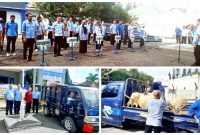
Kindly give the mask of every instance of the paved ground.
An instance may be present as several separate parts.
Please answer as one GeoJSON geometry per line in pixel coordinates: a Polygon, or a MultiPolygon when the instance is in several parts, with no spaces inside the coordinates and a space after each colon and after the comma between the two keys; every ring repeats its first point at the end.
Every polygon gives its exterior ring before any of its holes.
{"type": "MultiPolygon", "coordinates": [[[[178,53],[177,48],[179,47],[173,43],[175,42],[169,42],[165,41],[157,44],[160,46],[160,50],[154,48],[155,43],[149,43],[151,42],[146,43],[147,48],[148,52],[144,53],[141,52],[139,45],[139,42],[135,43],[136,52],[134,53],[130,51],[130,49],[125,46],[122,45],[122,49],[119,55],[114,54],[114,47],[110,45],[110,42],[106,41],[105,40],[105,45],[103,47],[103,56],[99,58],[98,59],[95,55],[95,46],[93,42],[92,45],[88,45],[88,53],[84,54],[80,54],[78,51],[78,46],[77,44],[74,50],[75,50],[75,54],[77,58],[75,61],[69,61],[69,57],[70,53],[69,49],[65,50],[62,50],[62,52],[63,56],[57,57],[53,57],[53,53],[51,53],[52,48],[49,48],[47,52],[46,51],[45,59],[49,64],[51,66],[189,66],[194,63],[193,49],[191,45],[185,45],[181,47],[181,59],[184,63],[177,63],[177,61],[171,62],[170,61],[177,59],[178,53]]],[[[33,58],[37,60],[33,62],[24,63],[22,59],[22,56],[23,46],[21,41],[19,37],[16,49],[17,56],[15,57],[6,57],[6,51],[0,52],[0,65],[3,66],[38,66],[41,61],[41,53],[40,51],[36,52],[34,50],[33,57],[33,58]]],[[[5,46],[4,49],[5,51],[5,46]]]]}
{"type": "Polygon", "coordinates": [[[101,130],[102,133],[144,133],[144,125],[140,124],[132,124],[127,127],[121,128],[110,126],[107,125],[102,127],[101,130]]]}
{"type": "MultiPolygon", "coordinates": [[[[29,133],[65,133],[67,132],[60,123],[60,122],[57,118],[51,117],[46,117],[41,113],[37,114],[32,115],[37,119],[42,122],[42,125],[40,126],[31,127],[31,128],[23,130],[24,131],[20,131],[18,132],[29,133]]],[[[0,112],[0,133],[6,133],[8,132],[5,125],[3,120],[5,116],[5,111],[1,109],[0,112]]]]}

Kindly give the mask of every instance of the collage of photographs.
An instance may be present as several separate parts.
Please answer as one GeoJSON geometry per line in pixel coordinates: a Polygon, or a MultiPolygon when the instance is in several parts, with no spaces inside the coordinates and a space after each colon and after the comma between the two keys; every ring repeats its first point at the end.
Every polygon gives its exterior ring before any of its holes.
{"type": "Polygon", "coordinates": [[[33,0],[29,1],[0,1],[0,130],[0,134],[13,133],[73,133],[116,134],[171,133],[200,133],[200,11],[200,2],[193,0],[157,0],[99,1],[89,1],[85,0],[79,1],[42,1],[33,0]]]}

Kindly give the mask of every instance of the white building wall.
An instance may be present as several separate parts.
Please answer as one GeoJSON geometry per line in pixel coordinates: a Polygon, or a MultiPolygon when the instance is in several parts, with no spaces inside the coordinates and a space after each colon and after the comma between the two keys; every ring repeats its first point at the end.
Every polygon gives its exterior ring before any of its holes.
{"type": "Polygon", "coordinates": [[[168,85],[165,81],[165,95],[167,100],[171,100],[172,101],[176,98],[181,97],[185,97],[185,98],[190,100],[194,100],[197,98],[195,97],[200,98],[200,84],[199,79],[200,79],[199,75],[195,74],[197,75],[188,76],[171,80],[168,81],[168,85]],[[196,88],[195,84],[196,84],[198,88],[196,88]]]}

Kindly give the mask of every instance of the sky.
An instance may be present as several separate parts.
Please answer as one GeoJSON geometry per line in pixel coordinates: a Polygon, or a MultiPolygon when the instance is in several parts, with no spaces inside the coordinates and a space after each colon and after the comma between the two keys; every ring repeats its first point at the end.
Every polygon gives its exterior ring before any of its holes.
{"type": "Polygon", "coordinates": [[[70,68],[68,69],[70,77],[73,82],[81,83],[85,81],[86,77],[90,74],[88,73],[96,74],[97,72],[96,73],[96,68],[80,68],[82,69],[78,68],[70,68]]]}
{"type": "MultiPolygon", "coordinates": [[[[146,68],[148,67],[141,67],[137,69],[139,70],[137,71],[141,71],[139,72],[143,71],[145,73],[154,77],[154,81],[161,81],[168,80],[169,78],[168,73],[170,72],[172,76],[173,68],[172,66],[172,68],[168,67],[155,67],[157,68],[151,67],[146,68]]],[[[180,74],[182,74],[182,72],[183,68],[186,68],[184,67],[180,67],[179,70],[180,68],[180,74]]],[[[195,68],[191,68],[191,71],[194,71],[195,68]]],[[[188,69],[187,67],[186,69],[188,69]]]]}

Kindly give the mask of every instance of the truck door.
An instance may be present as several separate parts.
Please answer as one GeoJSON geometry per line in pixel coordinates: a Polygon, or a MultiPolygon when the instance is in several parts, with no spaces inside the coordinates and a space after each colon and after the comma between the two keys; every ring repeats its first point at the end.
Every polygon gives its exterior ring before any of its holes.
{"type": "Polygon", "coordinates": [[[102,91],[102,96],[101,100],[102,104],[101,109],[102,115],[102,123],[118,126],[121,126],[122,118],[122,105],[123,87],[125,85],[123,85],[119,83],[109,83],[102,91]]]}

